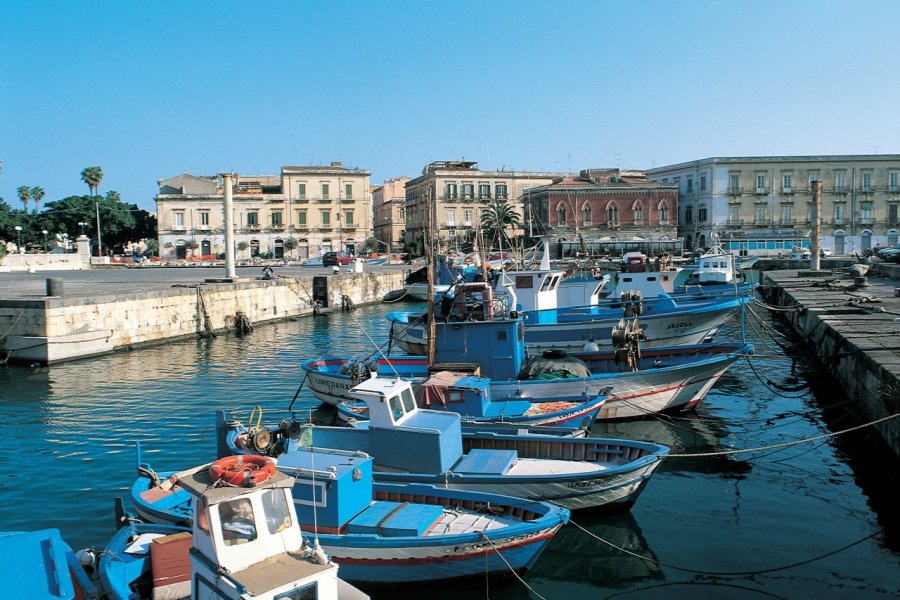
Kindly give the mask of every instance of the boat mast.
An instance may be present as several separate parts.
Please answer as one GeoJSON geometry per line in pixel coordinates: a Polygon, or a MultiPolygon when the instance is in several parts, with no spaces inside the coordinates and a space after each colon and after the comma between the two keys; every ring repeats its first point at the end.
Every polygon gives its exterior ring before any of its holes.
{"type": "Polygon", "coordinates": [[[432,205],[433,194],[427,189],[426,215],[425,240],[427,267],[427,319],[428,325],[427,348],[427,363],[430,368],[434,364],[435,344],[435,338],[434,281],[435,272],[434,263],[436,257],[433,249],[435,226],[435,215],[436,211],[432,205]]]}

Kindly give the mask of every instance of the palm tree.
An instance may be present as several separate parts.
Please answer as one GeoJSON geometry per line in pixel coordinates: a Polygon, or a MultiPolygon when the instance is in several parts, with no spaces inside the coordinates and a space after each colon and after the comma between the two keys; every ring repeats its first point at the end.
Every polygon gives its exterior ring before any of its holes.
{"type": "Polygon", "coordinates": [[[81,174],[81,178],[89,187],[90,192],[92,196],[95,195],[103,176],[103,172],[100,166],[96,166],[92,167],[88,167],[82,170],[81,174]]]}
{"type": "Polygon", "coordinates": [[[32,194],[32,190],[27,186],[21,186],[17,188],[17,196],[23,202],[25,212],[27,213],[27,208],[28,202],[32,194]]]}
{"type": "Polygon", "coordinates": [[[118,192],[114,190],[110,190],[110,191],[106,193],[106,200],[110,202],[121,202],[121,196],[118,192]]]}
{"type": "Polygon", "coordinates": [[[34,212],[39,212],[40,208],[40,204],[45,194],[44,190],[41,187],[37,186],[31,189],[31,195],[35,202],[36,207],[34,212]]]}
{"type": "Polygon", "coordinates": [[[500,202],[496,201],[491,203],[482,210],[481,219],[481,225],[484,230],[491,232],[491,239],[498,233],[509,239],[505,232],[508,226],[512,226],[514,230],[521,227],[521,220],[519,215],[506,201],[500,202]]]}

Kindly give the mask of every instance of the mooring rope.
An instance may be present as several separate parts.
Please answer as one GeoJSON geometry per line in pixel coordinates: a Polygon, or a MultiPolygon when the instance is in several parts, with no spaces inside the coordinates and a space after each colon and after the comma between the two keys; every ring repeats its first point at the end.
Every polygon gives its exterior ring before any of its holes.
{"type": "Polygon", "coordinates": [[[486,534],[482,531],[478,532],[491,547],[506,565],[510,571],[529,591],[531,593],[541,600],[546,600],[546,598],[541,595],[536,591],[519,575],[486,534]]]}
{"type": "Polygon", "coordinates": [[[348,313],[369,341],[376,349],[375,353],[380,354],[397,377],[399,378],[399,374],[398,372],[390,360],[384,353],[379,345],[375,343],[371,336],[352,312],[348,313]]]}
{"type": "Polygon", "coordinates": [[[731,577],[738,577],[751,576],[776,572],[785,570],[811,563],[837,554],[873,538],[882,533],[884,529],[879,529],[872,533],[836,549],[811,558],[802,560],[786,565],[764,569],[748,571],[724,571],[720,572],[710,571],[703,571],[670,564],[634,552],[613,543],[586,529],[570,519],[571,524],[593,538],[623,553],[656,565],[698,575],[705,575],[731,577]]]}

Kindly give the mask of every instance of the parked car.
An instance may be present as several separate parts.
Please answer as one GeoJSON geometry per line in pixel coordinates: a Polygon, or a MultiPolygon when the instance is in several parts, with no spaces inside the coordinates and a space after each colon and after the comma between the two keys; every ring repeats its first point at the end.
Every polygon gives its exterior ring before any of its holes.
{"type": "Polygon", "coordinates": [[[354,259],[350,255],[344,252],[328,252],[323,255],[322,262],[323,266],[347,265],[354,259]]]}
{"type": "Polygon", "coordinates": [[[819,253],[821,258],[824,258],[832,256],[833,252],[832,250],[824,248],[821,248],[819,253]]]}

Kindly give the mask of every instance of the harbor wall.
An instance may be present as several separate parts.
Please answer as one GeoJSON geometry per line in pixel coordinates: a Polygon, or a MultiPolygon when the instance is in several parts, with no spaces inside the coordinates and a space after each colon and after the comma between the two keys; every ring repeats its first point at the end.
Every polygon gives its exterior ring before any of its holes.
{"type": "MultiPolygon", "coordinates": [[[[897,344],[898,336],[891,334],[893,323],[888,326],[883,322],[885,318],[893,319],[886,310],[845,303],[836,303],[827,298],[818,298],[811,296],[808,282],[798,281],[795,271],[792,280],[782,272],[762,273],[760,290],[768,303],[785,309],[782,314],[800,340],[801,352],[814,358],[818,368],[836,380],[850,401],[845,409],[860,423],[874,421],[900,412],[900,348],[897,344]]],[[[872,427],[896,454],[900,457],[900,419],[894,418],[872,427]]]]}
{"type": "Polygon", "coordinates": [[[209,331],[234,330],[240,313],[254,324],[312,314],[314,310],[314,295],[322,307],[340,310],[344,296],[356,305],[379,302],[388,291],[403,287],[404,274],[400,272],[350,273],[317,277],[283,278],[181,286],[163,290],[88,297],[46,297],[0,301],[0,358],[16,362],[36,362],[45,364],[89,356],[126,348],[203,334],[209,331]]]}

